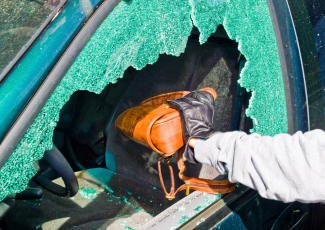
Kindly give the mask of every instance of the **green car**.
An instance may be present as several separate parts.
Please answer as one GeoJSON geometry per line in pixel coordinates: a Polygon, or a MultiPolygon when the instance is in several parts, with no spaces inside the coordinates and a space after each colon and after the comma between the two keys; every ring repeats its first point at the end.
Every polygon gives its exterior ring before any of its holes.
{"type": "MultiPolygon", "coordinates": [[[[172,200],[167,200],[158,176],[158,162],[159,154],[123,136],[115,127],[114,123],[119,115],[150,97],[165,93],[211,87],[219,94],[215,103],[216,114],[214,128],[222,132],[237,130],[271,136],[281,133],[305,132],[316,128],[325,130],[324,110],[325,106],[325,4],[315,0],[146,0],[2,0],[0,6],[0,142],[0,229],[7,229],[321,229],[324,225],[321,214],[324,209],[322,204],[283,203],[262,198],[256,191],[239,184],[235,191],[228,194],[209,194],[191,190],[188,196],[183,190],[172,200]]],[[[210,166],[185,162],[187,167],[186,175],[210,179],[226,179],[210,166]]],[[[167,190],[171,187],[169,168],[163,164],[162,174],[167,190]]],[[[179,178],[175,156],[171,161],[177,188],[184,183],[179,178]]]]}

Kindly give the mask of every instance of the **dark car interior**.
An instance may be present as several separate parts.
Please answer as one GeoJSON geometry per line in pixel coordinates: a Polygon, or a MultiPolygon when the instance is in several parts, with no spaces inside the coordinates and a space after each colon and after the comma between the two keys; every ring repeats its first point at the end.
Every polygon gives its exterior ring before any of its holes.
{"type": "MultiPolygon", "coordinates": [[[[162,54],[156,63],[147,66],[141,70],[136,70],[131,67],[126,71],[123,78],[118,80],[116,84],[110,84],[99,94],[83,91],[76,91],[60,112],[60,118],[54,131],[53,142],[56,147],[68,162],[78,180],[79,188],[78,193],[72,197],[61,195],[51,191],[51,185],[42,185],[44,194],[41,199],[17,200],[13,207],[4,218],[7,229],[138,229],[154,217],[185,197],[185,192],[180,192],[174,200],[170,201],[166,199],[159,180],[157,168],[158,153],[136,143],[121,134],[115,127],[114,122],[120,114],[128,109],[136,106],[146,99],[163,93],[187,90],[190,91],[206,87],[212,87],[217,93],[215,123],[215,128],[220,131],[243,130],[248,132],[252,125],[251,120],[245,116],[245,109],[248,105],[250,94],[238,86],[239,73],[245,62],[245,58],[241,55],[237,48],[237,43],[228,38],[222,26],[215,32],[204,45],[199,44],[199,32],[194,29],[189,39],[185,52],[178,57],[162,54]]],[[[38,164],[40,171],[30,183],[29,188],[37,187],[41,183],[37,178],[40,174],[57,184],[64,186],[64,182],[59,174],[52,170],[41,160],[38,164]]],[[[187,163],[187,175],[204,178],[212,179],[220,175],[211,166],[187,163]]],[[[170,188],[170,177],[168,167],[163,165],[162,172],[166,187],[170,188]]],[[[177,187],[183,184],[178,179],[176,161],[175,157],[171,160],[177,187]]]]}

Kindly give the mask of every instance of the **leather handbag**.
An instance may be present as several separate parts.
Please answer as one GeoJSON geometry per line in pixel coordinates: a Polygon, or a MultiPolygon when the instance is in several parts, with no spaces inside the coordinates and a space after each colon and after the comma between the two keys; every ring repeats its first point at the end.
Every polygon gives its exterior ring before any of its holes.
{"type": "MultiPolygon", "coordinates": [[[[228,193],[232,191],[236,188],[236,184],[226,180],[212,180],[189,177],[185,177],[184,173],[186,169],[183,159],[184,143],[181,124],[181,120],[179,112],[169,106],[167,101],[182,97],[191,92],[188,91],[181,91],[179,92],[167,93],[150,98],[144,101],[138,106],[130,109],[122,113],[117,119],[114,126],[126,136],[138,143],[145,146],[162,155],[158,160],[158,168],[160,180],[161,183],[166,196],[170,200],[174,198],[176,193],[185,189],[188,196],[190,189],[215,194],[228,193]],[[178,156],[177,163],[179,170],[179,178],[185,182],[185,184],[181,186],[175,191],[175,186],[173,170],[169,162],[170,160],[178,150],[178,156]],[[168,166],[170,171],[172,188],[169,194],[166,190],[161,173],[161,163],[162,159],[168,166]]],[[[200,90],[207,91],[213,95],[215,100],[217,96],[216,92],[211,88],[205,88],[200,90]]]]}

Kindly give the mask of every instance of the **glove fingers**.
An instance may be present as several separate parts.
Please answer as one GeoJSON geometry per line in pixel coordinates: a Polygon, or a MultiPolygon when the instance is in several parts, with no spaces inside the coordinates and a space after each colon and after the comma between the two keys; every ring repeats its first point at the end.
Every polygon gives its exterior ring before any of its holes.
{"type": "Polygon", "coordinates": [[[203,91],[195,91],[183,97],[175,99],[176,100],[168,100],[168,103],[173,106],[177,108],[182,108],[182,107],[190,105],[191,106],[200,106],[204,105],[209,107],[209,108],[213,107],[214,103],[213,97],[210,93],[203,91]]]}
{"type": "Polygon", "coordinates": [[[202,91],[196,90],[198,91],[194,91],[190,93],[183,97],[188,98],[194,98],[202,102],[203,103],[212,104],[214,103],[214,99],[212,94],[206,91],[202,91]]]}

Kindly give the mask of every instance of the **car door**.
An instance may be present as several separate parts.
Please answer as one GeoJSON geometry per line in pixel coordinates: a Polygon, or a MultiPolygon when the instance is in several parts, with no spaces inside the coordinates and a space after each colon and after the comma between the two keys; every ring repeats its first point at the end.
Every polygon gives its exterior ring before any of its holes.
{"type": "MultiPolygon", "coordinates": [[[[113,0],[99,1],[75,1],[71,0],[65,2],[54,14],[31,43],[28,49],[24,50],[18,58],[2,74],[0,87],[2,116],[0,136],[1,140],[0,151],[0,168],[2,167],[48,99],[91,36],[119,1],[113,0]],[[18,83],[22,87],[17,87],[18,83]]],[[[290,135],[299,130],[306,131],[311,127],[308,99],[304,65],[301,55],[293,20],[288,6],[285,1],[273,1],[269,0],[269,7],[271,14],[279,51],[285,87],[288,116],[288,128],[290,135]]],[[[306,218],[307,206],[288,205],[281,203],[262,200],[256,192],[242,186],[235,192],[231,193],[198,214],[206,216],[204,224],[198,226],[198,228],[227,226],[231,223],[237,226],[251,224],[262,224],[268,222],[263,226],[273,226],[286,217],[290,213],[299,209],[302,215],[295,218],[292,226],[306,218]],[[269,212],[259,213],[262,207],[270,208],[269,212]],[[259,222],[253,223],[257,218],[259,222]],[[250,215],[245,215],[250,211],[250,215]]],[[[198,215],[188,221],[181,228],[197,222],[198,215]]],[[[323,122],[320,115],[319,124],[323,122]]],[[[246,102],[238,100],[238,104],[246,102]]]]}

